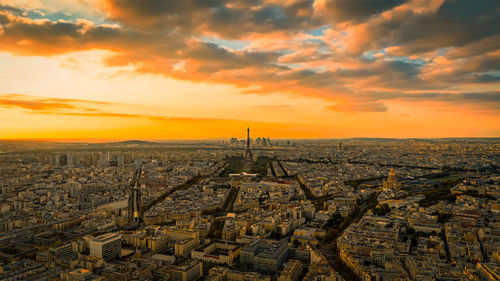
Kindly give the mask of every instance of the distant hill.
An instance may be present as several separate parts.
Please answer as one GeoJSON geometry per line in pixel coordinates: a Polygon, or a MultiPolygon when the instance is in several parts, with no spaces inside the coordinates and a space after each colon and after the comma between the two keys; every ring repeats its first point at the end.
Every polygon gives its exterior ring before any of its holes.
{"type": "Polygon", "coordinates": [[[138,140],[126,140],[128,141],[124,141],[108,143],[110,145],[124,145],[128,146],[128,145],[147,146],[151,146],[162,145],[162,144],[157,142],[153,142],[138,140]]]}
{"type": "Polygon", "coordinates": [[[350,138],[353,140],[370,141],[380,141],[384,142],[389,141],[395,141],[400,140],[402,139],[392,138],[371,138],[365,137],[367,138],[360,137],[356,137],[358,138],[350,138]]]}

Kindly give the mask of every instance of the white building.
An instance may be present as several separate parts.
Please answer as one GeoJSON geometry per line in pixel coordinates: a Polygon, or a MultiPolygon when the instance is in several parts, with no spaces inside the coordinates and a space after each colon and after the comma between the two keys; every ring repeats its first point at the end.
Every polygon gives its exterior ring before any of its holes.
{"type": "Polygon", "coordinates": [[[121,235],[114,233],[109,233],[97,237],[90,241],[90,256],[97,256],[101,257],[105,261],[113,259],[117,257],[121,257],[121,235]]]}

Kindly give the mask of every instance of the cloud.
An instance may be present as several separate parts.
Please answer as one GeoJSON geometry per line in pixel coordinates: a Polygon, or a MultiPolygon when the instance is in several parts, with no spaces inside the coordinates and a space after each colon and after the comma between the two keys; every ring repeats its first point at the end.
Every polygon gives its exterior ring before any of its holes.
{"type": "Polygon", "coordinates": [[[7,11],[17,15],[21,15],[23,12],[24,11],[20,8],[15,7],[10,5],[4,5],[0,4],[0,11],[7,11]]]}
{"type": "Polygon", "coordinates": [[[14,15],[0,10],[0,21],[2,29],[2,33],[0,37],[1,47],[2,50],[20,54],[52,55],[61,53],[103,47],[101,48],[111,47],[104,42],[98,42],[102,39],[107,38],[108,42],[120,35],[118,29],[105,25],[99,26],[95,26],[87,21],[70,22],[60,21],[55,22],[47,19],[39,19],[35,20],[28,18],[14,15]]]}
{"type": "Polygon", "coordinates": [[[130,0],[105,0],[103,7],[109,13],[109,18],[135,28],[162,29],[167,28],[181,36],[194,33],[201,34],[205,33],[216,34],[225,38],[239,38],[244,35],[255,33],[267,33],[271,31],[291,31],[304,30],[312,26],[316,26],[321,23],[313,18],[313,0],[305,0],[289,1],[289,5],[279,5],[272,3],[264,3],[267,1],[246,1],[234,0],[230,1],[214,0],[209,0],[175,1],[151,0],[140,1],[130,0]]]}
{"type": "Polygon", "coordinates": [[[477,92],[455,93],[428,92],[422,93],[385,93],[379,94],[377,100],[398,100],[412,102],[429,102],[442,103],[454,106],[459,106],[472,108],[477,110],[496,111],[496,112],[500,111],[500,91],[493,91],[489,92],[477,92]]]}
{"type": "MultiPolygon", "coordinates": [[[[65,109],[77,109],[89,104],[94,105],[106,105],[111,103],[100,101],[93,101],[77,99],[53,98],[37,97],[19,94],[2,94],[0,97],[0,106],[7,107],[16,107],[29,110],[36,111],[47,111],[65,109]]],[[[88,108],[85,110],[93,110],[88,108]]]]}
{"type": "Polygon", "coordinates": [[[342,22],[349,21],[358,22],[366,19],[374,15],[380,14],[382,12],[393,8],[406,2],[406,0],[316,0],[315,5],[317,12],[320,13],[336,22],[342,22]]]}
{"type": "MultiPolygon", "coordinates": [[[[34,113],[50,115],[71,116],[86,117],[109,118],[131,118],[148,119],[152,121],[167,122],[207,122],[216,121],[231,120],[229,119],[214,118],[204,117],[199,118],[197,117],[179,117],[161,116],[142,114],[119,113],[113,112],[83,112],[79,111],[75,112],[48,111],[47,111],[35,111],[34,113]]],[[[89,111],[89,109],[84,109],[85,111],[89,111]]],[[[90,111],[94,111],[94,109],[90,109],[90,111]]]]}
{"type": "Polygon", "coordinates": [[[80,114],[83,116],[89,116],[101,114],[118,117],[123,116],[127,116],[128,114],[111,113],[105,112],[100,112],[101,109],[108,107],[117,107],[122,106],[125,104],[102,101],[78,99],[33,96],[29,95],[8,93],[10,94],[0,94],[0,107],[11,108],[20,108],[32,112],[48,114],[69,114],[67,115],[76,114],[80,114]]]}
{"type": "Polygon", "coordinates": [[[348,30],[353,34],[349,38],[349,46],[353,52],[362,52],[368,49],[379,49],[397,45],[399,49],[399,55],[408,55],[428,52],[441,48],[457,46],[461,47],[498,34],[500,8],[496,0],[483,0],[480,5],[469,0],[448,0],[443,2],[436,11],[430,11],[422,12],[407,5],[402,8],[389,11],[362,24],[354,26],[348,30]]]}
{"type": "MultiPolygon", "coordinates": [[[[76,99],[54,98],[42,98],[28,95],[16,94],[0,94],[0,108],[19,108],[25,110],[29,113],[46,115],[69,116],[73,116],[95,118],[117,118],[146,119],[157,122],[236,122],[242,122],[247,120],[228,119],[224,118],[200,117],[172,116],[167,116],[131,113],[112,112],[103,108],[97,108],[103,105],[114,107],[124,106],[124,104],[114,103],[99,101],[76,99]]],[[[259,123],[270,123],[268,122],[256,122],[259,123]]]]}
{"type": "Polygon", "coordinates": [[[72,109],[75,107],[71,105],[63,103],[53,102],[28,101],[24,100],[16,100],[10,99],[0,98],[0,105],[6,107],[17,107],[25,109],[34,110],[40,110],[63,109],[72,109]]]}
{"type": "Polygon", "coordinates": [[[448,83],[486,83],[497,82],[500,75],[500,51],[496,50],[497,51],[460,58],[454,58],[446,55],[433,58],[423,69],[422,79],[433,80],[448,83]]]}
{"type": "MultiPolygon", "coordinates": [[[[158,0],[105,0],[98,7],[106,17],[101,19],[56,19],[44,16],[44,9],[38,10],[36,18],[33,10],[9,6],[0,6],[0,50],[21,55],[40,55],[49,56],[83,50],[98,49],[109,50],[111,55],[103,60],[106,66],[127,66],[139,73],[152,73],[175,79],[228,84],[251,89],[240,91],[260,94],[283,93],[324,98],[331,110],[384,112],[390,104],[377,102],[378,92],[405,93],[420,90],[435,92],[452,90],[458,93],[470,92],[470,84],[480,84],[484,87],[493,87],[499,83],[500,60],[499,45],[499,8],[495,0],[485,0],[479,5],[467,0],[286,0],[227,1],[217,0],[168,1],[158,0]],[[224,40],[249,43],[234,49],[223,45],[224,40]],[[208,37],[220,39],[211,43],[203,40],[208,37]]],[[[38,107],[63,111],[65,104],[57,101],[24,101],[25,109],[38,107]]],[[[69,60],[64,65],[74,67],[76,63],[69,60]]],[[[442,98],[440,102],[454,102],[442,98]]],[[[478,100],[473,103],[487,102],[478,100]]]]}
{"type": "Polygon", "coordinates": [[[254,108],[263,110],[267,111],[271,110],[272,111],[283,110],[287,110],[292,108],[292,106],[288,105],[261,105],[257,106],[254,106],[254,108]]]}
{"type": "Polygon", "coordinates": [[[467,45],[453,48],[448,52],[448,57],[451,59],[455,59],[466,58],[472,56],[480,55],[486,53],[493,52],[499,49],[500,35],[499,33],[486,37],[467,45]]]}
{"type": "Polygon", "coordinates": [[[378,102],[365,102],[363,103],[357,102],[353,103],[342,103],[330,105],[327,106],[327,109],[334,111],[343,112],[383,112],[387,111],[387,110],[386,106],[382,103],[378,102]]]}
{"type": "Polygon", "coordinates": [[[280,54],[276,52],[267,52],[243,50],[231,50],[226,48],[220,47],[216,44],[203,42],[202,41],[192,40],[186,50],[183,52],[186,59],[203,61],[205,64],[201,70],[203,72],[216,72],[220,70],[225,70],[229,69],[242,68],[253,66],[267,66],[278,58],[280,54]]]}

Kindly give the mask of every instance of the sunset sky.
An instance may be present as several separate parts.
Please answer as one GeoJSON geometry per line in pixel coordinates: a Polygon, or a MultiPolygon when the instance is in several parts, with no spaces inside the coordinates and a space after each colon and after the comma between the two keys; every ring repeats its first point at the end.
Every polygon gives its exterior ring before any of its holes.
{"type": "Polygon", "coordinates": [[[500,3],[493,0],[198,0],[0,0],[0,139],[192,139],[245,137],[246,127],[251,126],[254,137],[289,138],[407,137],[500,137],[500,3]]]}

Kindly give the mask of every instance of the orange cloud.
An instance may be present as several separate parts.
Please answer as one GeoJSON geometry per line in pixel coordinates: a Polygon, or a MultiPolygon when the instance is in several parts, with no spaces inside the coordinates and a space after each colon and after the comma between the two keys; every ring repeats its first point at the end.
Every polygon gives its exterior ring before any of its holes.
{"type": "Polygon", "coordinates": [[[327,106],[327,108],[334,111],[347,112],[382,112],[387,111],[386,107],[383,103],[379,102],[366,102],[364,103],[341,103],[327,106]]]}
{"type": "Polygon", "coordinates": [[[0,106],[9,107],[19,107],[24,109],[35,110],[39,111],[41,110],[66,109],[72,109],[75,107],[71,105],[63,103],[53,102],[25,101],[27,100],[14,100],[10,99],[0,98],[0,106]]]}
{"type": "MultiPolygon", "coordinates": [[[[106,66],[126,66],[140,74],[152,73],[175,79],[202,82],[229,84],[242,88],[241,93],[264,94],[282,93],[292,96],[318,97],[324,100],[324,107],[334,112],[380,112],[391,111],[391,102],[398,101],[459,105],[470,109],[493,108],[496,101],[486,98],[450,98],[442,95],[438,98],[414,95],[415,91],[442,93],[452,90],[463,97],[471,93],[489,92],[500,84],[498,47],[497,12],[495,0],[486,0],[479,6],[467,0],[443,1],[420,0],[368,1],[303,0],[291,1],[237,1],[201,0],[176,2],[165,1],[106,0],[99,7],[106,17],[93,21],[86,19],[53,20],[54,16],[41,19],[44,15],[33,16],[29,10],[0,6],[0,50],[21,55],[38,55],[49,56],[83,50],[98,49],[109,50],[112,54],[104,60],[106,66]],[[245,42],[244,47],[232,47],[230,41],[245,42]],[[213,37],[215,42],[204,41],[206,36],[213,37]],[[105,22],[113,24],[98,24],[94,22],[105,22]]],[[[104,108],[113,106],[71,101],[29,98],[19,99],[4,96],[2,102],[5,107],[70,116],[112,118],[128,118],[173,121],[167,117],[118,112],[104,108]]],[[[70,59],[64,63],[70,67],[76,66],[70,59]]],[[[266,107],[275,110],[279,107],[266,107]]]]}
{"type": "Polygon", "coordinates": [[[5,94],[0,96],[0,107],[11,108],[20,108],[25,110],[29,113],[39,114],[51,116],[68,116],[96,118],[119,118],[144,119],[156,122],[179,123],[189,124],[199,126],[205,123],[242,123],[249,122],[267,126],[271,124],[278,126],[295,126],[298,124],[285,124],[269,122],[257,122],[246,120],[238,120],[218,118],[204,117],[163,116],[131,113],[109,112],[87,106],[90,105],[106,105],[119,106],[120,104],[98,101],[75,99],[51,98],[42,98],[18,94],[5,94]]]}
{"type": "Polygon", "coordinates": [[[112,103],[100,101],[93,101],[77,99],[54,98],[40,97],[36,97],[27,95],[17,94],[4,94],[0,96],[0,106],[7,107],[16,107],[29,110],[36,111],[48,111],[46,112],[61,110],[61,109],[66,110],[81,109],[89,111],[93,111],[96,109],[90,108],[85,108],[84,106],[89,104],[92,105],[103,105],[112,104],[112,103]]]}

